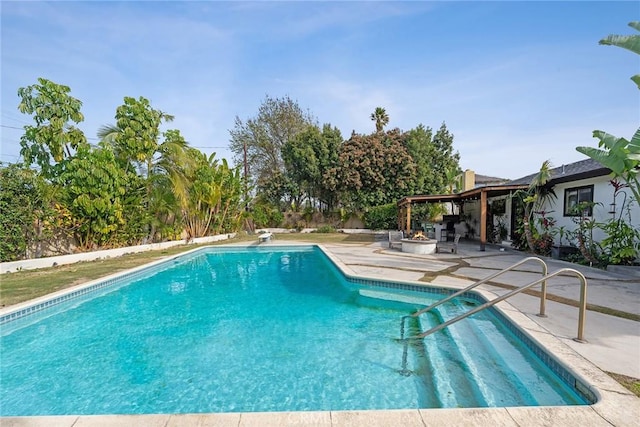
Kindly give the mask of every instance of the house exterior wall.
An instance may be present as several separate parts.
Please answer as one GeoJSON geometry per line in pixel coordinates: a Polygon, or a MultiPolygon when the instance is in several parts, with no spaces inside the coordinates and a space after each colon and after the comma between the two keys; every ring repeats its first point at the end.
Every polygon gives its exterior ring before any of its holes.
{"type": "MultiPolygon", "coordinates": [[[[614,217],[610,212],[613,201],[614,188],[610,183],[610,175],[598,177],[556,184],[553,188],[557,198],[548,203],[542,208],[548,217],[552,217],[555,221],[555,225],[551,231],[555,231],[554,244],[576,244],[575,240],[571,241],[565,234],[561,243],[559,231],[560,227],[569,232],[575,231],[578,227],[578,217],[564,216],[565,190],[580,187],[593,186],[593,200],[595,204],[591,218],[598,223],[605,223],[614,217]]],[[[480,200],[468,200],[465,201],[460,223],[456,224],[456,233],[460,234],[467,239],[480,240],[480,200]]],[[[494,229],[498,226],[500,218],[507,229],[507,235],[511,237],[511,219],[512,213],[510,195],[487,199],[489,204],[499,200],[505,200],[506,210],[505,215],[493,215],[493,221],[494,229]]],[[[622,189],[626,194],[626,205],[631,204],[631,225],[636,228],[640,228],[640,208],[633,198],[631,191],[622,189]]],[[[617,197],[615,206],[616,218],[620,218],[624,196],[621,192],[617,197]]],[[[598,242],[602,241],[607,235],[599,228],[593,228],[593,239],[598,242]]],[[[629,223],[629,218],[625,209],[623,219],[629,223]]],[[[491,236],[487,236],[487,240],[491,242],[491,236]]]]}
{"type": "MultiPolygon", "coordinates": [[[[562,227],[569,231],[573,231],[578,228],[577,217],[564,216],[565,190],[568,189],[593,185],[593,200],[596,204],[593,208],[593,213],[592,218],[599,223],[604,223],[612,218],[613,214],[609,213],[611,209],[611,204],[613,201],[614,187],[610,184],[610,175],[558,184],[553,188],[557,197],[558,198],[544,206],[543,210],[556,221],[555,226],[556,230],[562,227]]],[[[640,208],[633,200],[633,195],[630,190],[624,190],[627,194],[626,198],[627,204],[632,201],[631,218],[631,224],[637,228],[640,227],[640,208]]],[[[619,194],[616,200],[616,218],[620,217],[624,196],[625,195],[619,194]]],[[[599,229],[595,229],[593,235],[593,239],[598,242],[606,237],[605,233],[599,229]]],[[[559,244],[560,238],[559,234],[554,237],[554,243],[559,244]]],[[[569,244],[565,236],[561,244],[569,244]]],[[[622,217],[627,220],[626,211],[622,217]]]]}

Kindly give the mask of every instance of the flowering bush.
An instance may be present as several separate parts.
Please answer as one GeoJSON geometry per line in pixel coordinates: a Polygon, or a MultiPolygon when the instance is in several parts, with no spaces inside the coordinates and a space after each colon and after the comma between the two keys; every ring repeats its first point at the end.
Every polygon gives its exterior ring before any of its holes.
{"type": "Polygon", "coordinates": [[[554,237],[557,232],[555,229],[556,220],[552,217],[547,215],[553,212],[552,211],[548,212],[544,211],[536,211],[535,214],[540,216],[537,220],[539,231],[537,228],[534,233],[534,249],[536,254],[547,256],[551,255],[551,248],[554,242],[554,237]]]}
{"type": "Polygon", "coordinates": [[[553,236],[547,233],[534,237],[534,243],[535,253],[540,255],[547,256],[551,256],[551,248],[554,241],[553,236]]]}

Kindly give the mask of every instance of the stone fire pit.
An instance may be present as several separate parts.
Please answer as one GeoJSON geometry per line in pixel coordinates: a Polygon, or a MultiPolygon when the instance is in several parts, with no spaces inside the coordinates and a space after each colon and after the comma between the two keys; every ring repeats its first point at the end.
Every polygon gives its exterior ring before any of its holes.
{"type": "Polygon", "coordinates": [[[429,239],[420,232],[418,232],[413,238],[407,239],[401,239],[401,245],[402,243],[401,251],[406,253],[421,254],[431,254],[435,253],[437,240],[433,239],[429,239]]]}

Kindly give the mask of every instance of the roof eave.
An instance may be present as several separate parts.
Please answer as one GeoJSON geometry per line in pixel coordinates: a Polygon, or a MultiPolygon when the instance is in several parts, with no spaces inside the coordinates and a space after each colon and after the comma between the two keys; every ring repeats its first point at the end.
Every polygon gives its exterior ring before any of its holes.
{"type": "Polygon", "coordinates": [[[397,203],[398,206],[404,206],[413,203],[428,203],[461,202],[467,200],[478,198],[484,191],[488,197],[496,197],[509,194],[516,191],[527,189],[529,185],[523,184],[518,184],[516,185],[504,185],[479,187],[459,193],[452,194],[430,195],[425,195],[407,196],[401,199],[397,203]]]}

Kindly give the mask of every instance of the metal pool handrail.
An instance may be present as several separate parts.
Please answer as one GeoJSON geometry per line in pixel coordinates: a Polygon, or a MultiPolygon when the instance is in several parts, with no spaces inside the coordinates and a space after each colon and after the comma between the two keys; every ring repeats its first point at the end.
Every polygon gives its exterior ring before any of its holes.
{"type": "MultiPolygon", "coordinates": [[[[540,257],[528,257],[498,272],[472,284],[469,286],[452,294],[443,299],[437,301],[431,305],[414,313],[401,318],[401,329],[400,333],[401,339],[404,339],[405,320],[410,317],[416,317],[431,310],[436,307],[474,288],[487,282],[492,279],[521,265],[529,261],[538,261],[542,266],[542,275],[545,276],[548,274],[548,268],[546,263],[540,257]]],[[[540,311],[538,316],[545,317],[545,307],[547,287],[545,277],[537,283],[542,283],[540,306],[540,311]]]]}
{"type": "Polygon", "coordinates": [[[479,306],[431,329],[418,335],[407,338],[407,340],[412,339],[423,338],[476,313],[492,306],[540,283],[548,279],[556,276],[562,273],[570,273],[578,277],[581,283],[579,313],[577,338],[574,338],[575,341],[585,343],[584,336],[584,325],[586,310],[586,296],[587,280],[585,276],[577,270],[569,268],[563,268],[553,273],[546,275],[542,278],[514,290],[500,297],[479,306]]]}

